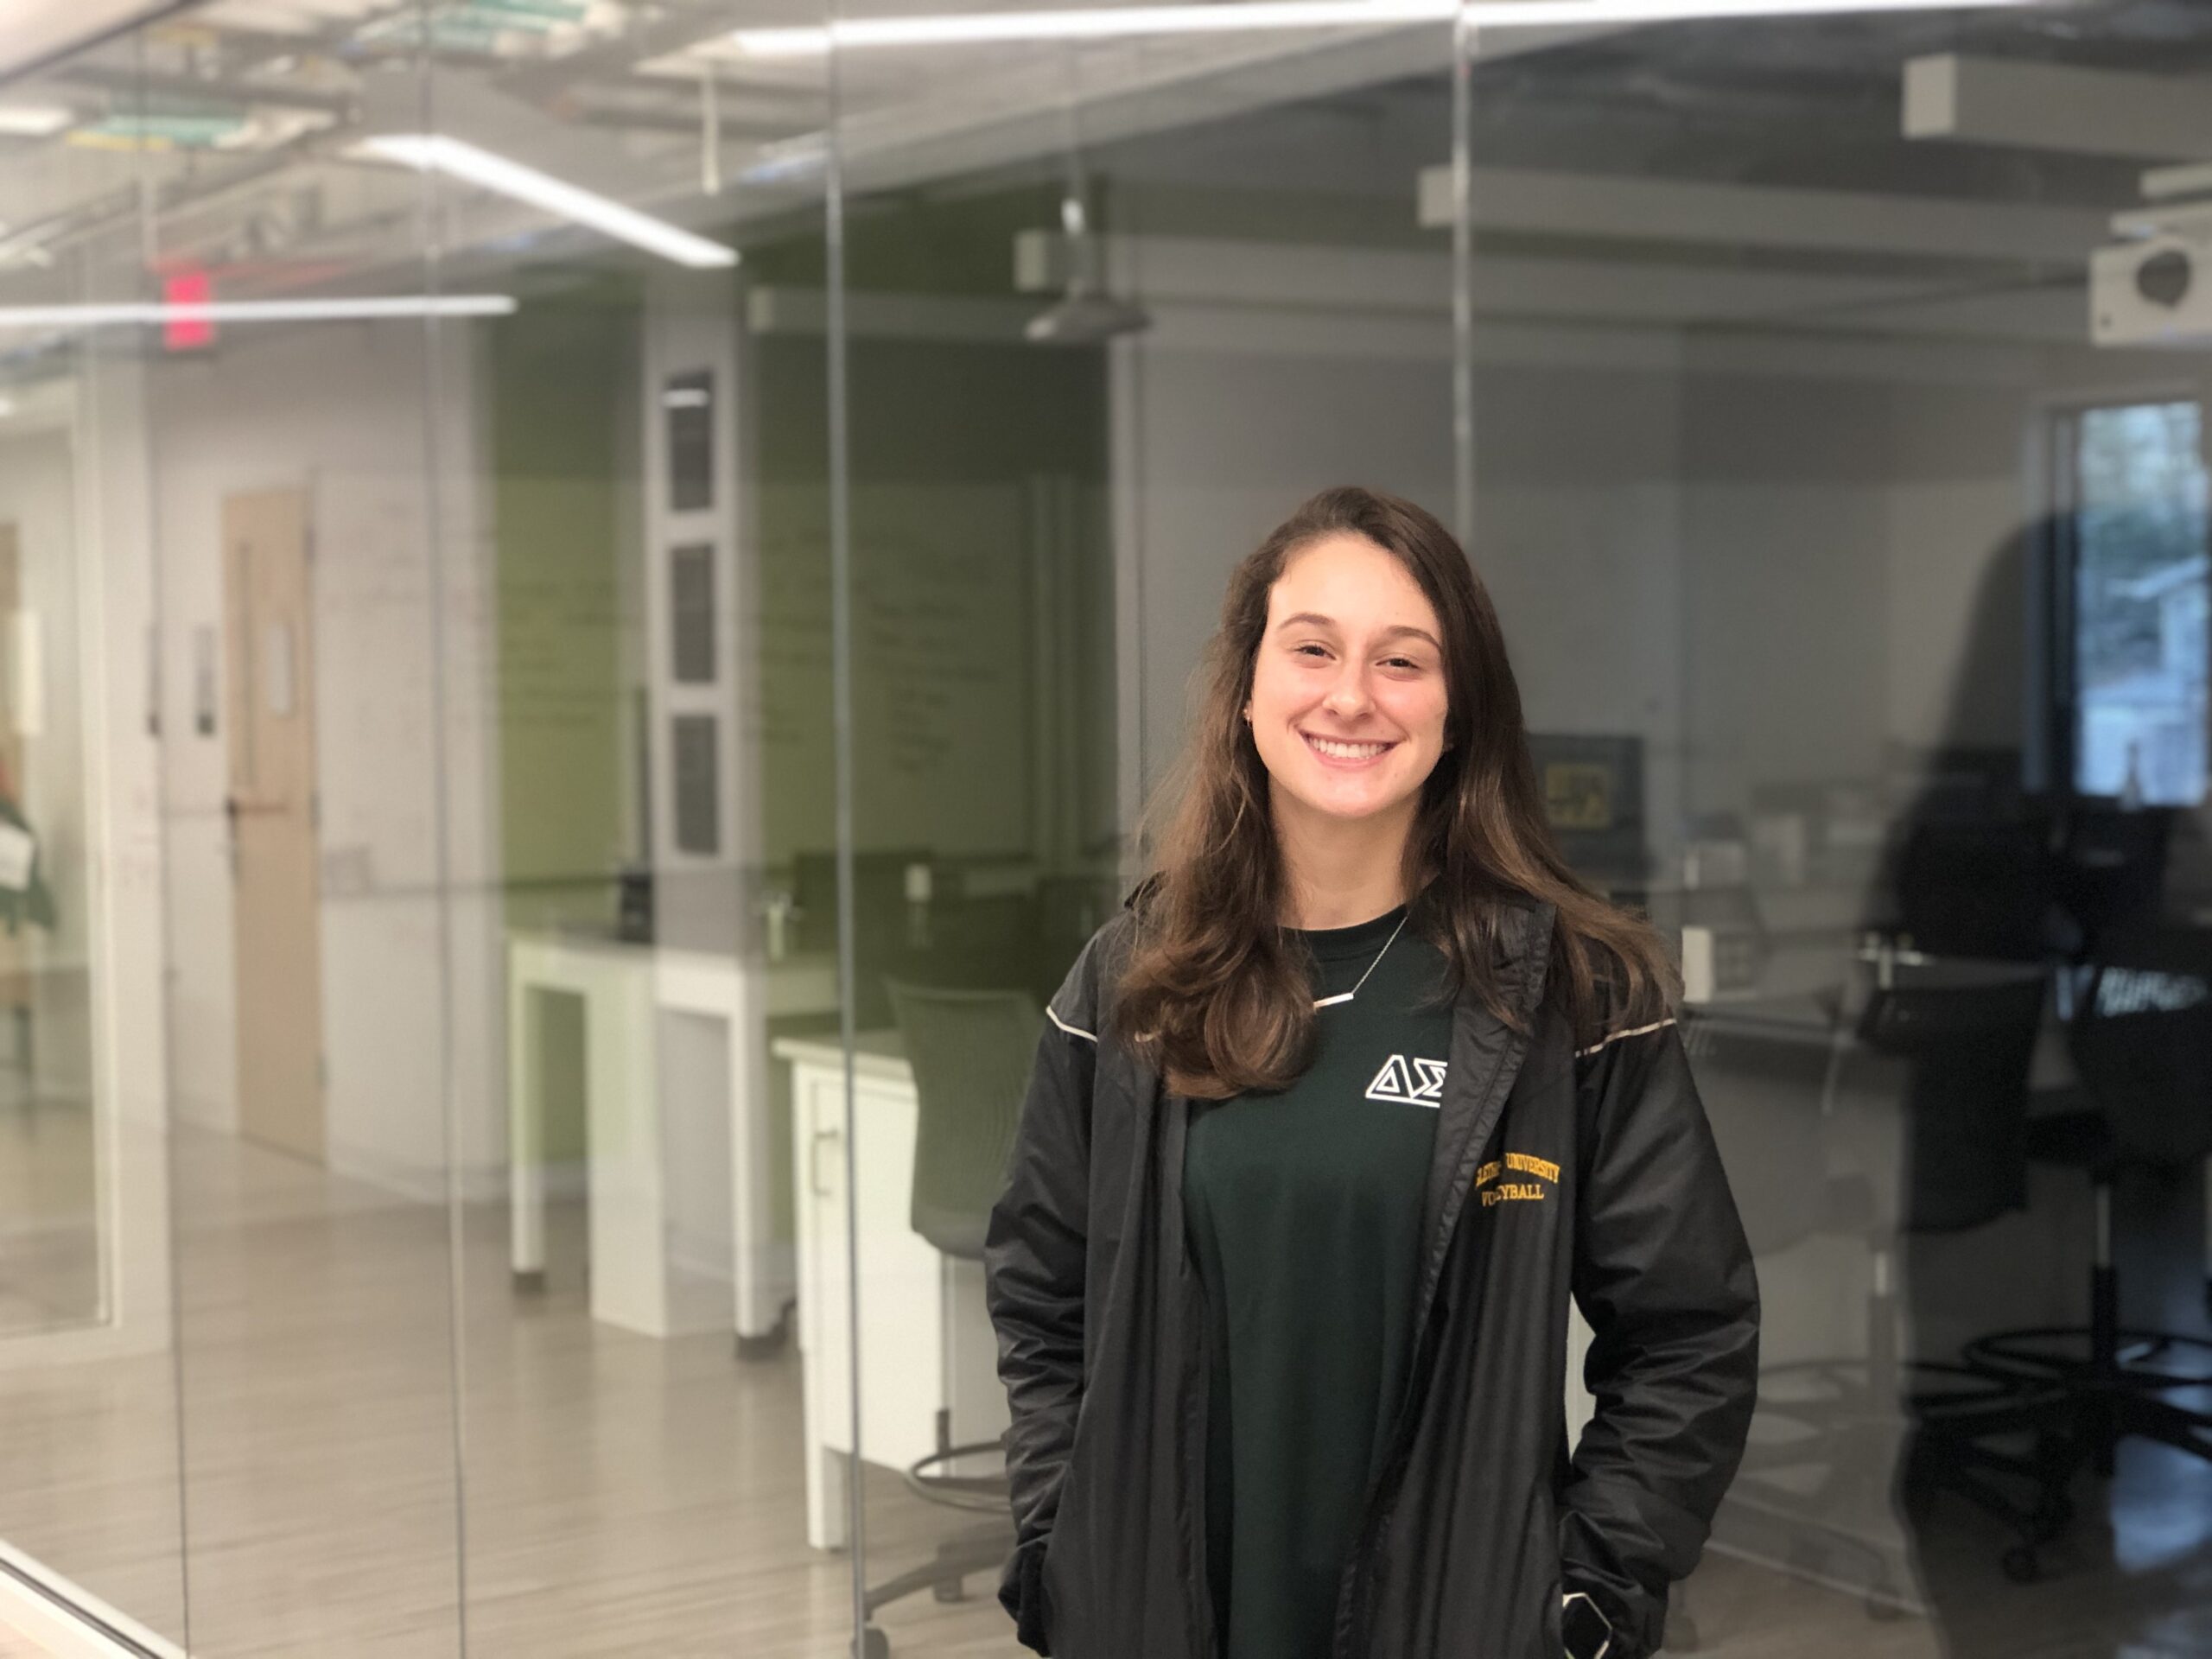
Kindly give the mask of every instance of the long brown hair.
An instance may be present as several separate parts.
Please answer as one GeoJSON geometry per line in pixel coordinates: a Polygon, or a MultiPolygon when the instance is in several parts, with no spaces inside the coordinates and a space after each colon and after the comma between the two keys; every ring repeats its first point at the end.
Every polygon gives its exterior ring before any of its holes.
{"type": "Polygon", "coordinates": [[[1199,674],[1184,750],[1145,813],[1154,868],[1135,902],[1137,931],[1116,1001],[1115,1029],[1147,1051],[1177,1093],[1205,1096],[1284,1088],[1310,1064],[1314,1024],[1310,957],[1280,921],[1287,881],[1269,806],[1268,773],[1240,712],[1250,694],[1272,588],[1292,554],[1328,536],[1356,535],[1397,557],[1419,584],[1441,623],[1449,742],[1424,783],[1401,875],[1419,927],[1446,957],[1450,995],[1471,989],[1502,1020],[1522,1026],[1496,976],[1505,906],[1518,898],[1548,900],[1555,909],[1547,994],[1564,1005],[1578,1041],[1593,1039],[1602,1021],[1639,1022],[1661,1012],[1677,984],[1671,962],[1649,925],[1595,895],[1573,875],[1556,847],[1529,755],[1520,696],[1493,603],[1460,547],[1437,518],[1411,502],[1361,487],[1336,487],[1311,497],[1236,568],[1199,674]]]}

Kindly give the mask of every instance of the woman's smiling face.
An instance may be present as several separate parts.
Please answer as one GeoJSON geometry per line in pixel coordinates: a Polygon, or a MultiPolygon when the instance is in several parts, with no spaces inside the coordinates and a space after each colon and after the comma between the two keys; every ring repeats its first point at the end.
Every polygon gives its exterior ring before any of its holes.
{"type": "Polygon", "coordinates": [[[1440,623],[1416,580],[1395,556],[1359,537],[1336,534],[1292,553],[1269,592],[1268,625],[1256,653],[1248,715],[1255,744],[1277,791],[1277,810],[1290,803],[1339,819],[1364,818],[1400,806],[1416,795],[1445,747],[1448,702],[1440,623]]]}

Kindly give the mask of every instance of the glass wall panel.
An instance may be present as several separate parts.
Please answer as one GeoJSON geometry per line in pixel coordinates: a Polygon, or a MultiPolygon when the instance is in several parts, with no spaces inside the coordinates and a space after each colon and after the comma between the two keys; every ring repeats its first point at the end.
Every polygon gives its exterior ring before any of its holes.
{"type": "Polygon", "coordinates": [[[2212,47],[2198,15],[2121,4],[2075,13],[1770,20],[1593,32],[1506,57],[1484,30],[1470,84],[1474,551],[1503,607],[1553,807],[1600,804],[1558,822],[1578,868],[1621,901],[1646,908],[1681,949],[1684,1038],[1758,1261],[1764,1313],[1761,1401],[1750,1452],[1674,1619],[1675,1645],[1827,1642],[1982,1655],[2041,1640],[2085,1655],[2158,1644],[2193,1618],[2181,1560],[2203,1558],[2204,1462],[2135,1433],[2098,1477],[2099,1395],[2050,1355],[2088,1356],[2088,1334],[2005,1340],[2008,1329],[2085,1325],[2099,1245],[2094,1171],[2115,1168],[2110,1243],[2124,1322],[2202,1338],[2202,1111],[2187,1079],[2208,1046],[2186,1014],[2204,912],[2202,766],[2204,334],[2159,289],[2159,256],[2187,264],[2198,182],[2160,173],[2136,102],[2212,47]],[[2121,1083],[2097,1052],[2118,1014],[2087,976],[2151,971],[2171,973],[2168,1018],[2133,1027],[2142,1070],[2121,1083]]]}
{"type": "Polygon", "coordinates": [[[427,104],[393,109],[371,143],[393,160],[425,162],[440,289],[508,296],[512,313],[462,329],[441,322],[430,426],[440,457],[439,553],[458,598],[443,610],[448,690],[441,770],[445,844],[448,1135],[460,1271],[464,1611],[472,1654],[840,1650],[851,1625],[846,1564],[807,1548],[800,1343],[843,1294],[802,1271],[794,1186],[830,1178],[835,1148],[793,1141],[794,1090],[835,1058],[840,1002],[833,822],[823,149],[829,106],[821,60],[749,66],[717,49],[741,10],[550,7],[537,22],[480,7],[431,16],[427,104]],[[512,168],[587,194],[550,200],[512,168]]]}
{"type": "Polygon", "coordinates": [[[361,111],[423,94],[423,54],[391,14],[285,12],[270,28],[219,6],[149,29],[142,131],[153,156],[141,251],[149,299],[215,302],[213,316],[136,331],[145,383],[160,671],[164,933],[189,1649],[195,1653],[459,1653],[461,1646],[448,1105],[459,1055],[442,998],[447,852],[440,753],[474,711],[448,691],[438,617],[474,596],[444,574],[439,525],[451,463],[429,420],[467,359],[433,324],[422,181],[355,156],[361,111]]]}
{"type": "Polygon", "coordinates": [[[0,159],[0,988],[6,1057],[0,1103],[0,1564],[9,1583],[106,1604],[118,1629],[181,1643],[185,1628],[175,1406],[159,912],[161,899],[144,351],[134,330],[89,326],[101,309],[141,298],[142,193],[159,188],[159,162],[143,142],[147,41],[126,35],[9,86],[0,159]]]}
{"type": "MultiPolygon", "coordinates": [[[[1452,499],[1449,238],[1417,217],[1419,169],[1449,155],[1448,31],[1440,26],[1374,32],[1230,29],[1217,34],[841,48],[852,582],[857,1332],[861,1469],[856,1536],[870,1627],[893,1653],[1021,1652],[996,1592],[1012,1541],[995,1442],[1008,1421],[979,1256],[1026,1082],[1049,1044],[1084,1040],[1048,1027],[1042,1009],[1142,868],[1137,818],[1180,746],[1189,683],[1233,565],[1304,497],[1325,484],[1357,480],[1403,492],[1448,516],[1452,499]]],[[[1112,1141],[1122,1107],[1101,1103],[1098,1135],[1112,1141]]]]}
{"type": "MultiPolygon", "coordinates": [[[[25,1352],[20,1457],[0,1535],[161,1641],[196,1652],[703,1651],[759,1634],[761,1652],[842,1647],[851,1623],[847,1564],[804,1548],[790,1066],[768,1051],[838,1024],[829,722],[822,65],[751,74],[685,56],[730,27],[716,8],[211,5],[9,92],[66,105],[10,213],[10,252],[66,185],[101,212],[115,296],[167,310],[62,321],[119,364],[93,480],[120,579],[105,610],[113,786],[146,817],[111,867],[138,883],[113,923],[149,1053],[132,1077],[156,1128],[150,1192],[103,1141],[67,1180],[44,1166],[9,1185],[74,1216],[129,1214],[76,1271],[160,1326],[133,1332],[149,1357],[122,1382],[25,1352]],[[749,290],[769,283],[813,326],[755,353],[749,290]],[[125,1284],[133,1238],[155,1284],[125,1284]]],[[[67,794],[41,772],[35,810],[56,925],[82,926],[67,794]]],[[[68,592],[45,588],[48,728],[75,721],[68,592]]],[[[98,265],[40,259],[9,300],[99,299],[98,265]]],[[[73,332],[8,359],[17,379],[88,378],[73,332]]],[[[67,1152],[60,1086],[23,1121],[49,1163],[67,1152]]],[[[67,1258],[29,1225],[18,1276],[11,1201],[8,1285],[67,1258]]],[[[49,1019],[35,1029],[40,1071],[67,1060],[69,1031],[49,1019]]],[[[38,630],[11,628],[8,684],[35,685],[15,645],[38,630]]]]}

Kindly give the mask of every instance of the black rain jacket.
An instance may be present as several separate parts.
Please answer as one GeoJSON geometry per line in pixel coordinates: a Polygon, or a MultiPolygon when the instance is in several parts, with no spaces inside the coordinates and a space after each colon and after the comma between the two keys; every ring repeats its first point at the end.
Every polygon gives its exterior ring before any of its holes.
{"type": "MultiPolygon", "coordinates": [[[[1427,1236],[1410,1382],[1340,1584],[1332,1659],[1559,1659],[1561,1595],[1586,1592],[1614,1627],[1608,1659],[1642,1659],[1661,1645],[1668,1584],[1691,1571],[1740,1457],[1757,1391],[1758,1300],[1751,1259],[1674,1023],[1611,1031],[1580,1049],[1544,988],[1552,952],[1553,907],[1519,899],[1505,919],[1498,981],[1529,1028],[1517,1033],[1465,994],[1457,1006],[1423,1219],[1427,1236]],[[1563,1417],[1569,1294],[1595,1332],[1583,1374],[1597,1409],[1570,1458],[1563,1417]]],[[[1214,1659],[1219,1649],[1205,1574],[1206,1328],[1203,1289],[1185,1248],[1181,1174],[1189,1107],[1109,1024],[1135,918],[1126,906],[1093,936],[1051,1001],[1001,1197],[991,1213],[985,1252],[988,1293],[1013,1420],[1005,1441],[1017,1544],[999,1592],[1027,1645],[1059,1659],[1214,1659]]]]}

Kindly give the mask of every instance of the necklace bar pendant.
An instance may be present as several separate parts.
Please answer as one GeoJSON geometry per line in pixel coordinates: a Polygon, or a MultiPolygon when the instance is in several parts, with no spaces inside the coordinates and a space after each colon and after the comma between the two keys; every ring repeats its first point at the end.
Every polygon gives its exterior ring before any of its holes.
{"type": "Polygon", "coordinates": [[[1315,1000],[1313,1006],[1317,1008],[1352,1001],[1355,994],[1352,990],[1315,1000]]]}

